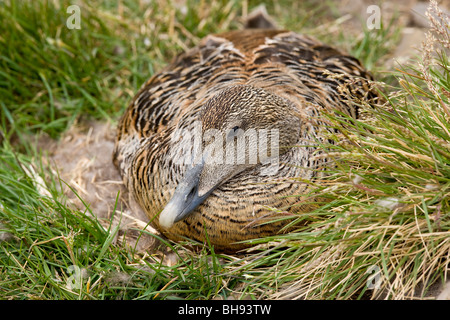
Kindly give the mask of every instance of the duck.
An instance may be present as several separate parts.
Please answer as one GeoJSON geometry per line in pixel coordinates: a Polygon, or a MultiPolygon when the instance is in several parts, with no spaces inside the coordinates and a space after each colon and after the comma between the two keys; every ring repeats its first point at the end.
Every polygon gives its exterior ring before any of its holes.
{"type": "Polygon", "coordinates": [[[179,54],[165,67],[146,81],[135,95],[118,122],[113,159],[127,189],[148,217],[151,224],[167,238],[177,242],[188,239],[213,246],[215,251],[234,252],[246,249],[262,238],[288,232],[294,217],[309,212],[320,205],[320,199],[312,199],[308,194],[316,181],[323,177],[330,161],[321,147],[331,129],[323,118],[323,112],[341,113],[353,118],[359,118],[358,106],[351,102],[342,86],[350,86],[352,94],[361,99],[368,99],[373,94],[370,84],[373,78],[357,59],[336,48],[307,35],[273,27],[270,21],[262,21],[263,28],[253,27],[205,36],[195,47],[179,54]]]}

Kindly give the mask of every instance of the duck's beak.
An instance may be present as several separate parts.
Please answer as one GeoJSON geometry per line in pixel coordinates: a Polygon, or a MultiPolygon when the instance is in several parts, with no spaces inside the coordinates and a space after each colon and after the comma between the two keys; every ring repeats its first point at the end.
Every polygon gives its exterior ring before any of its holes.
{"type": "Polygon", "coordinates": [[[160,214],[159,219],[159,223],[161,227],[168,229],[172,227],[174,223],[179,221],[185,218],[201,204],[209,195],[213,190],[210,191],[199,196],[198,192],[199,186],[200,176],[204,166],[204,162],[196,165],[187,171],[183,179],[177,187],[171,199],[160,214]]]}

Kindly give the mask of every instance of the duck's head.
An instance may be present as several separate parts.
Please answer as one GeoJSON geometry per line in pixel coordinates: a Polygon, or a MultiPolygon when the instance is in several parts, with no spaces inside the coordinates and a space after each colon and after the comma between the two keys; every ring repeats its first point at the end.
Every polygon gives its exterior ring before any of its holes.
{"type": "Polygon", "coordinates": [[[171,199],[160,214],[159,223],[163,228],[168,229],[175,223],[185,218],[195,210],[215,189],[243,171],[259,166],[277,163],[278,158],[285,153],[298,142],[301,124],[297,109],[293,103],[266,90],[246,85],[236,85],[223,90],[206,102],[202,108],[200,119],[202,135],[202,148],[201,159],[188,170],[177,187],[171,199]]]}

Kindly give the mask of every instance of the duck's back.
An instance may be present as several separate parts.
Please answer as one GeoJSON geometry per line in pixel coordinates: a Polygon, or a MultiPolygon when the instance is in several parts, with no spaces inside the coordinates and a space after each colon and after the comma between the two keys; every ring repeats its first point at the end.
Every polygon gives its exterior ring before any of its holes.
{"type": "MultiPolygon", "coordinates": [[[[199,98],[204,100],[226,87],[235,84],[249,84],[269,88],[276,93],[285,92],[292,100],[298,97],[308,99],[315,103],[332,104],[339,94],[336,86],[354,77],[369,79],[370,75],[366,72],[357,59],[347,55],[310,37],[281,30],[247,29],[208,36],[200,42],[198,46],[176,57],[173,62],[146,82],[134,98],[127,111],[128,116],[121,129],[125,133],[133,127],[144,136],[161,131],[164,128],[173,124],[181,113],[188,111],[189,106],[199,98]],[[338,74],[341,79],[332,79],[329,74],[338,74]],[[291,87],[300,88],[294,93],[291,87]]],[[[368,91],[361,82],[361,95],[368,91]]]]}
{"type": "MultiPolygon", "coordinates": [[[[162,210],[185,172],[185,168],[174,163],[171,149],[174,131],[184,129],[193,130],[203,104],[219,92],[233,85],[249,85],[267,90],[293,102],[306,121],[314,125],[320,109],[338,110],[356,116],[357,109],[348,104],[338,87],[346,82],[350,82],[355,94],[362,96],[369,92],[366,81],[370,76],[356,59],[345,54],[312,38],[287,31],[248,29],[209,36],[203,39],[198,46],[178,56],[163,70],[149,79],[136,95],[119,123],[114,159],[129,190],[151,218],[162,210]]],[[[204,224],[190,217],[186,222],[180,222],[177,232],[200,240],[204,224]]],[[[233,181],[216,192],[222,192],[218,206],[237,203],[238,199],[233,199],[233,181]]],[[[290,185],[282,195],[299,189],[290,185]]],[[[307,165],[298,159],[291,159],[294,165],[307,165]]],[[[241,181],[235,185],[239,189],[248,184],[241,181]]],[[[271,229],[266,232],[262,229],[254,233],[270,234],[271,229]]],[[[219,214],[219,219],[229,219],[225,214],[219,214]]],[[[210,225],[220,225],[217,221],[211,220],[210,225]]],[[[239,241],[243,236],[237,235],[234,240],[239,241]]],[[[158,227],[158,221],[154,218],[153,223],[158,227]]],[[[205,208],[212,203],[205,201],[205,208]]],[[[247,190],[241,191],[241,199],[247,190]]],[[[299,173],[290,171],[289,176],[299,173]]],[[[307,151],[312,153],[316,149],[312,148],[307,151]]],[[[202,214],[203,221],[209,218],[202,214]]],[[[258,179],[250,183],[263,181],[258,179]]]]}

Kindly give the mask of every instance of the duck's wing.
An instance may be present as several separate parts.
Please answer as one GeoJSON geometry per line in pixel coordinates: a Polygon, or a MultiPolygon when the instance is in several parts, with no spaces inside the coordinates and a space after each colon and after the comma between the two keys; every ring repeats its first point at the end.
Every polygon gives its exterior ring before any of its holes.
{"type": "Polygon", "coordinates": [[[245,60],[245,56],[239,51],[226,39],[219,36],[208,36],[200,42],[198,46],[177,56],[173,61],[160,72],[151,77],[141,88],[133,99],[120,122],[118,140],[123,135],[129,134],[130,129],[144,137],[160,132],[167,127],[173,126],[195,101],[202,100],[208,96],[207,89],[213,87],[215,82],[226,82],[240,78],[240,68],[245,60]]]}

